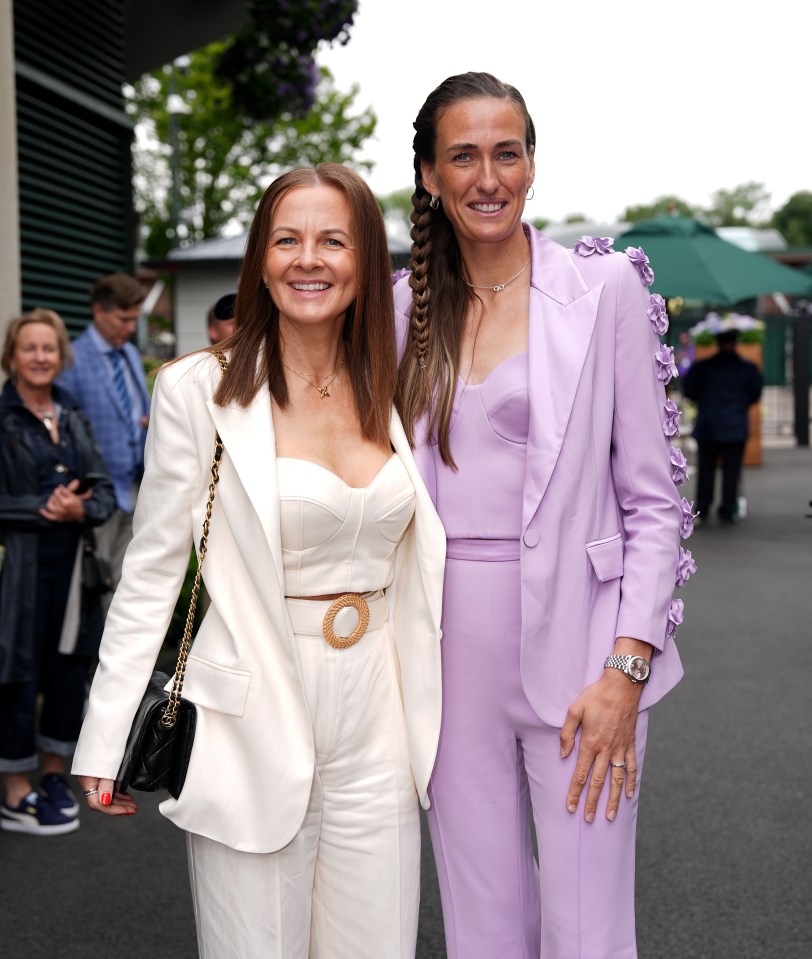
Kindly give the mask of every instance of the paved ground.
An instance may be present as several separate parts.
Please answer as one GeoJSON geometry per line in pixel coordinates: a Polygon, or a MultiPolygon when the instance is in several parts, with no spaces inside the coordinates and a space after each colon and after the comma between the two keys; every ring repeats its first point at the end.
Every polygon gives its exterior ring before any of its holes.
{"type": "MultiPolygon", "coordinates": [[[[638,928],[641,959],[808,959],[812,954],[812,830],[806,822],[812,791],[812,696],[812,519],[806,519],[812,494],[812,453],[808,450],[766,450],[764,466],[746,471],[744,489],[749,505],[749,518],[735,527],[710,526],[697,531],[689,543],[701,570],[685,588],[686,620],[678,636],[687,672],[684,682],[653,712],[644,780],[638,855],[638,928]]],[[[154,797],[144,796],[138,816],[114,822],[84,814],[78,834],[45,840],[0,832],[0,954],[6,959],[81,959],[101,955],[157,959],[193,959],[196,953],[181,833],[160,818],[154,797]]],[[[425,842],[419,959],[441,959],[445,956],[434,872],[425,842]]]]}

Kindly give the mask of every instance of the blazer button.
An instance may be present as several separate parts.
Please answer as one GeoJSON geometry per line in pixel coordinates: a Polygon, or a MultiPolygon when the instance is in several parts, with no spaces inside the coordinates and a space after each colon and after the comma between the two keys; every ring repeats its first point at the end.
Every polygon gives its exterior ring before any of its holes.
{"type": "Polygon", "coordinates": [[[535,529],[531,528],[526,531],[523,537],[523,541],[527,547],[532,548],[538,544],[540,539],[540,533],[535,529]]]}

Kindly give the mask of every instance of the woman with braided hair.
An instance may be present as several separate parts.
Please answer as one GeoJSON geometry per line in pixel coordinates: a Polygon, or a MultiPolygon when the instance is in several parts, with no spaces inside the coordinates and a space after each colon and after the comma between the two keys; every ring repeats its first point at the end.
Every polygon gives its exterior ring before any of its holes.
{"type": "Polygon", "coordinates": [[[691,555],[679,549],[679,535],[689,533],[691,512],[674,487],[686,477],[681,452],[668,449],[677,426],[662,385],[671,377],[667,351],[657,340],[666,318],[662,298],[648,293],[651,270],[642,249],[615,254],[610,238],[586,237],[568,251],[521,221],[535,175],[535,130],[521,94],[487,73],[470,73],[449,78],[430,94],[415,120],[412,269],[394,284],[400,351],[398,407],[417,460],[445,527],[448,541],[443,606],[443,722],[430,788],[429,821],[442,896],[448,956],[463,959],[588,959],[636,956],[634,921],[634,845],[638,790],[647,732],[647,711],[682,675],[673,635],[683,606],[671,593],[691,555]],[[538,864],[533,857],[532,813],[538,845],[538,864]]]}

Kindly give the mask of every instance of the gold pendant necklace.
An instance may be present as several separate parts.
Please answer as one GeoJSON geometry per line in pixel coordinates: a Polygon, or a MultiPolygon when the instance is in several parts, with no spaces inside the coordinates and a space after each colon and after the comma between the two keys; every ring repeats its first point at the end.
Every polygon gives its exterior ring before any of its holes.
{"type": "Polygon", "coordinates": [[[468,287],[475,289],[488,289],[496,293],[502,292],[505,288],[521,276],[532,262],[530,257],[521,270],[504,283],[489,285],[479,285],[470,283],[463,273],[463,278],[468,287]]]}
{"type": "Polygon", "coordinates": [[[335,379],[343,366],[344,358],[342,358],[334,371],[329,377],[322,387],[312,381],[307,375],[290,367],[283,362],[282,364],[285,369],[298,376],[317,390],[322,399],[330,397],[329,387],[335,379]]]}

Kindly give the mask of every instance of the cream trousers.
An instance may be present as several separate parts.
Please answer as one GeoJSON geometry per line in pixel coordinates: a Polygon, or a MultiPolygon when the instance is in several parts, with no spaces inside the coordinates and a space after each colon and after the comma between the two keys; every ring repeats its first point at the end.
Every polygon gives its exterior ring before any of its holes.
{"type": "MultiPolygon", "coordinates": [[[[287,846],[271,854],[244,853],[192,833],[186,835],[200,957],[207,959],[411,959],[415,956],[419,897],[420,830],[417,799],[411,775],[393,642],[386,619],[386,599],[370,600],[371,626],[357,644],[343,651],[331,648],[320,633],[321,616],[329,603],[287,600],[301,657],[305,693],[313,725],[316,764],[308,808],[298,833],[287,846]]],[[[346,636],[358,620],[355,610],[343,610],[336,619],[335,632],[346,636]]],[[[281,748],[268,730],[269,748],[281,748]]]]}

